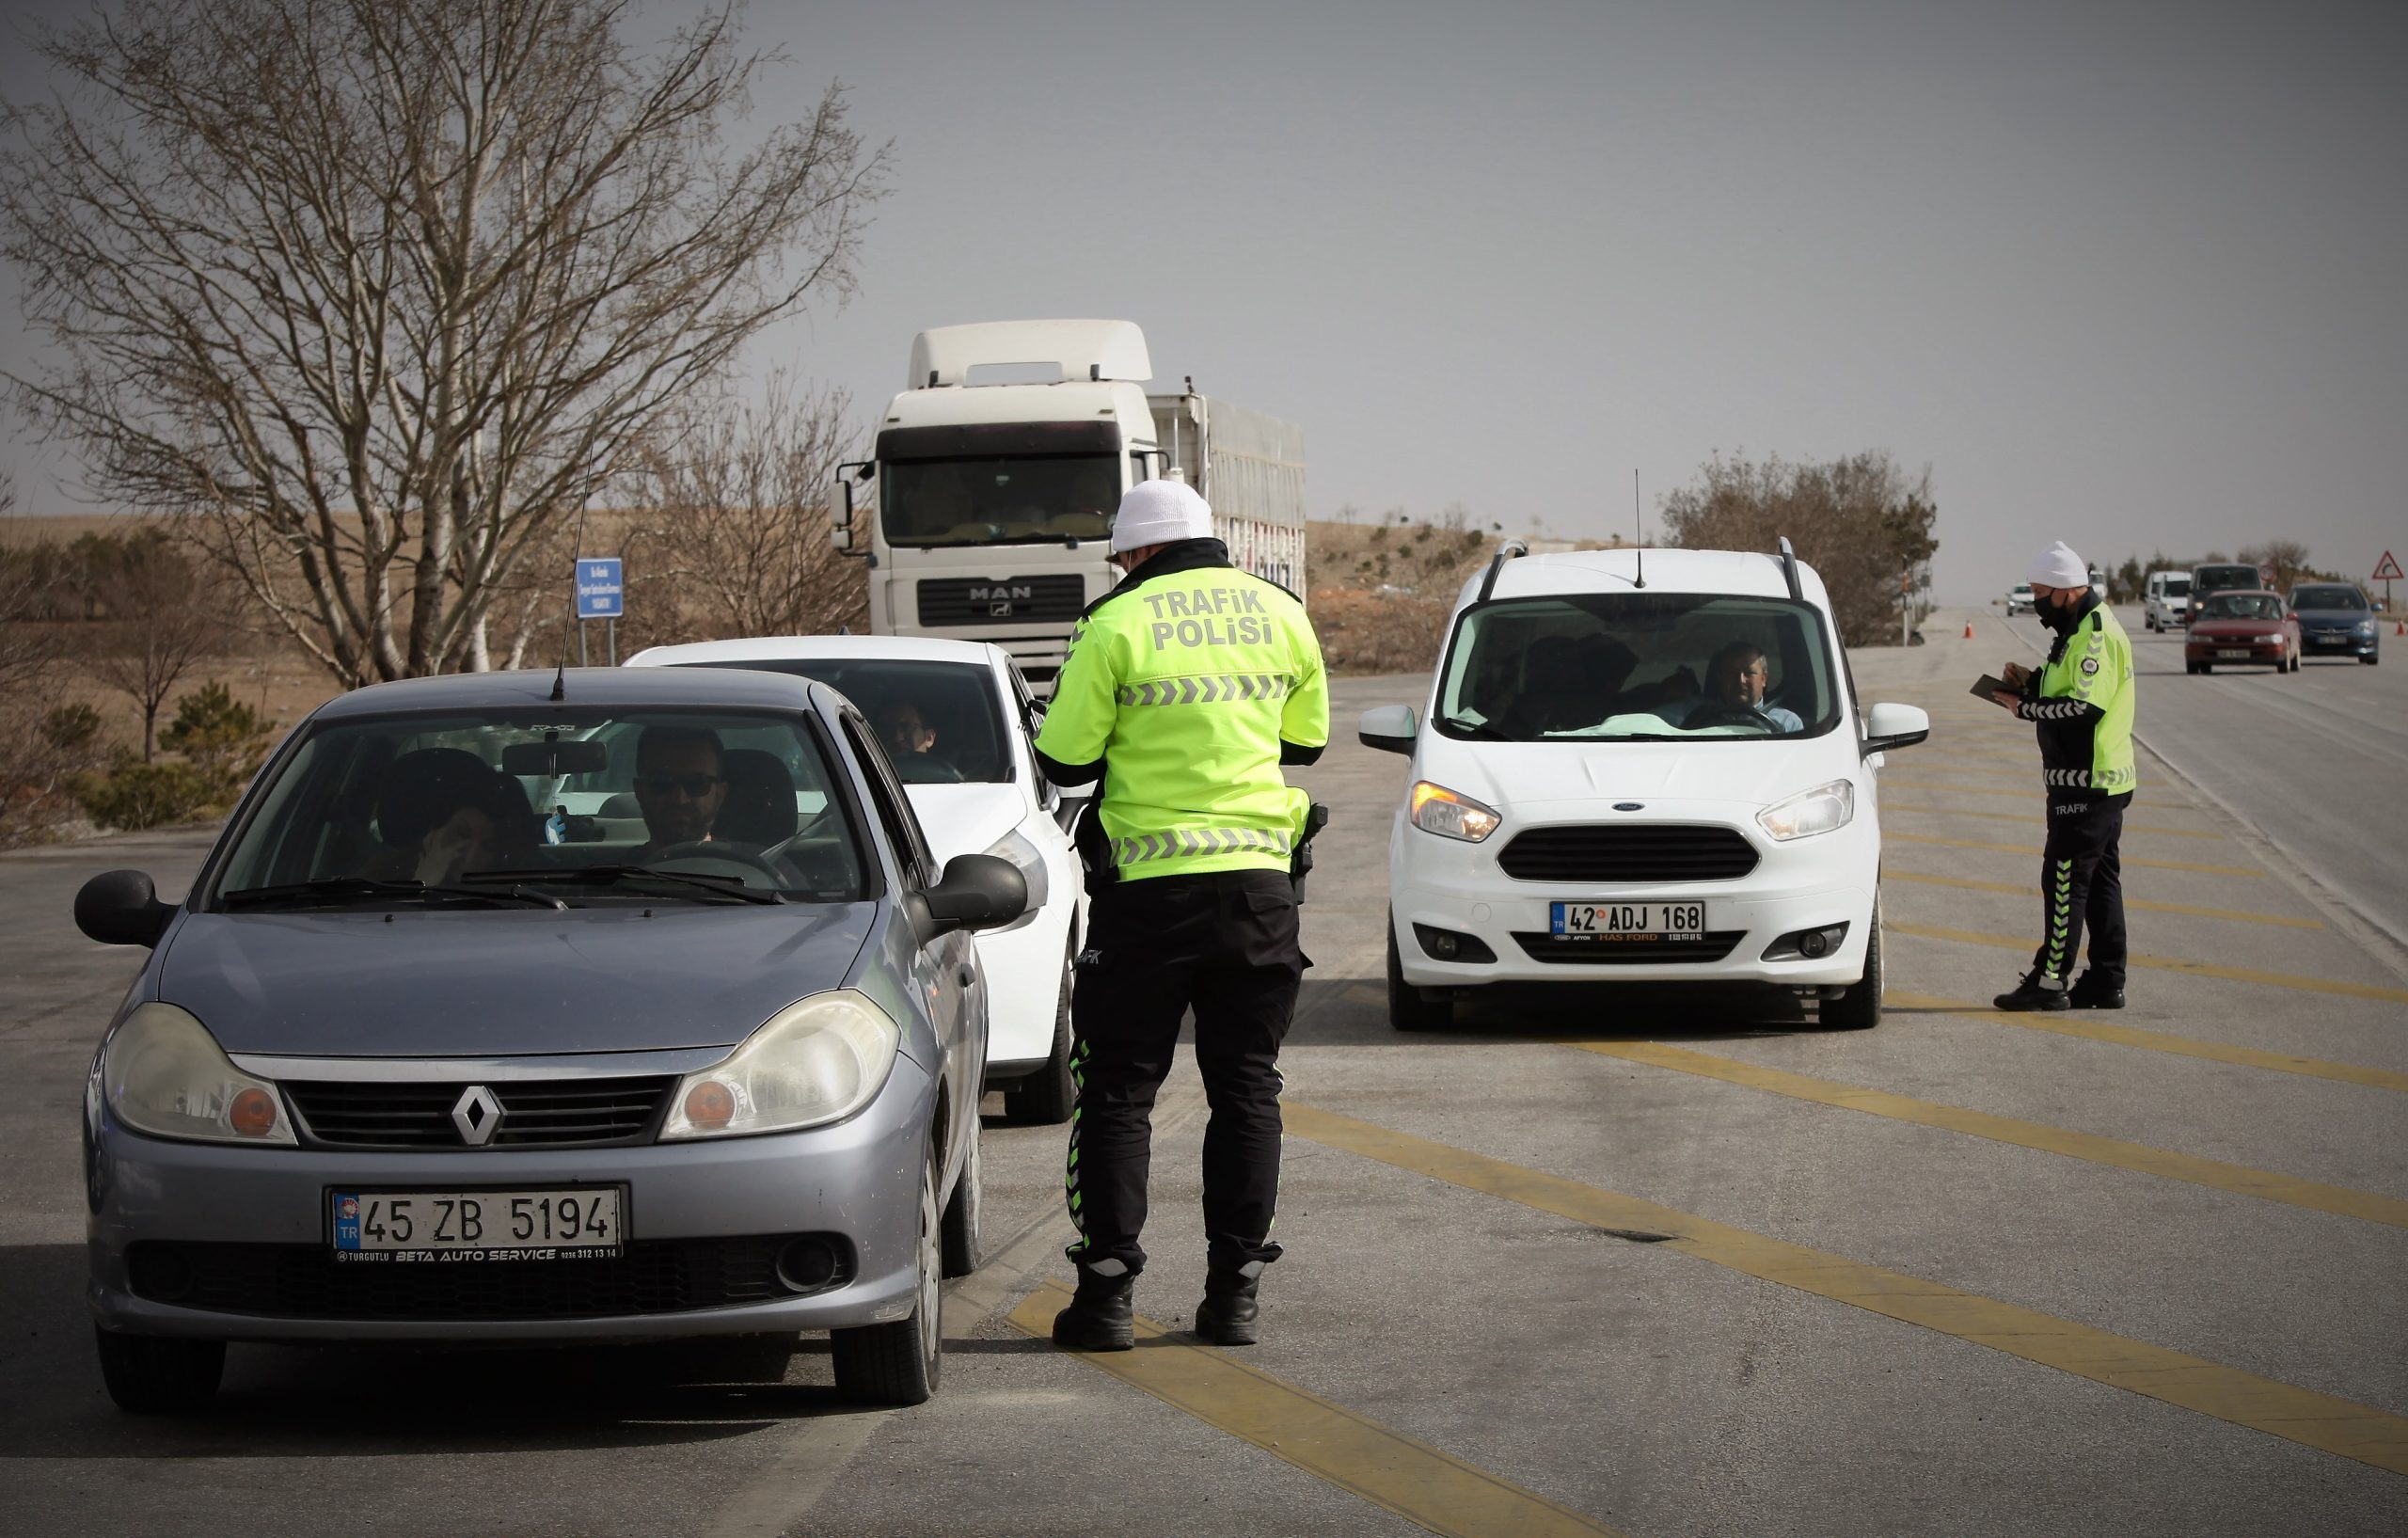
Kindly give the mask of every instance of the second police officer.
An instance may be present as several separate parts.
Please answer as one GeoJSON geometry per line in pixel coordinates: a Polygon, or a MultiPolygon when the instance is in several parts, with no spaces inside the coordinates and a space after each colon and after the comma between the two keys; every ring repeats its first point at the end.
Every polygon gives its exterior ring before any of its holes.
{"type": "Polygon", "coordinates": [[[1203,499],[1181,482],[1155,479],[1129,490],[1112,525],[1111,548],[1126,578],[1082,616],[1036,746],[1041,767],[1059,785],[1101,784],[1079,828],[1091,895],[1089,928],[1075,965],[1072,1070],[1077,1095],[1066,1168],[1066,1198],[1080,1237],[1068,1252],[1079,1271],[1075,1298],[1054,1321],[1054,1339],[1077,1350],[1126,1350],[1133,1342],[1133,1281],[1143,1267],[1151,1112],[1188,1010],[1194,1009],[1196,1056],[1210,1105],[1201,1172],[1209,1268],[1196,1332],[1215,1344],[1256,1340],[1259,1277],[1282,1250],[1272,1239],[1280,1159],[1279,1054],[1305,968],[1292,872],[1307,828],[1308,798],[1285,783],[1281,766],[1312,764],[1328,740],[1328,701],[1320,648],[1302,604],[1284,589],[1233,567],[1203,499]]]}

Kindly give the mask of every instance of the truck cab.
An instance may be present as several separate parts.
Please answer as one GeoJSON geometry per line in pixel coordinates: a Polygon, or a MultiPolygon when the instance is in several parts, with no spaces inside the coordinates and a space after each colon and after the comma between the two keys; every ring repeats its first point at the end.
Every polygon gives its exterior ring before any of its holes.
{"type": "Polygon", "coordinates": [[[1143,387],[1153,372],[1143,331],[1130,321],[1059,320],[973,324],[923,330],[912,342],[908,388],[891,401],[876,435],[874,459],[842,467],[833,533],[838,548],[866,561],[872,632],[991,642],[1006,650],[1036,689],[1050,693],[1076,618],[1120,578],[1108,560],[1110,524],[1123,492],[1145,478],[1181,476],[1215,505],[1216,524],[1240,565],[1292,586],[1302,580],[1302,437],[1284,424],[1187,392],[1149,397],[1143,387]],[[1288,516],[1266,525],[1253,482],[1270,487],[1288,516]]]}

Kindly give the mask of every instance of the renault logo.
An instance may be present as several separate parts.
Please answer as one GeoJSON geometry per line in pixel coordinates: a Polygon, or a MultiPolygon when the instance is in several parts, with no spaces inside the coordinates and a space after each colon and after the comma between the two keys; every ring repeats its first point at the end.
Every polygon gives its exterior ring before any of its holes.
{"type": "Polygon", "coordinates": [[[498,1129],[501,1117],[501,1108],[496,1097],[483,1086],[473,1086],[466,1089],[451,1112],[451,1118],[467,1146],[485,1147],[498,1129]]]}

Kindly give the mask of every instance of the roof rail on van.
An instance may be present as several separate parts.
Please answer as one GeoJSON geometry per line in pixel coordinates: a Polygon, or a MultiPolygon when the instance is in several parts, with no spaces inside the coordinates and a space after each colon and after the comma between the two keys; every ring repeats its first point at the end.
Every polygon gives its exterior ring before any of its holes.
{"type": "Polygon", "coordinates": [[[1793,601],[1802,601],[1802,589],[1798,568],[1797,559],[1790,541],[1785,535],[1778,538],[1778,549],[1789,595],[1793,601]]]}
{"type": "Polygon", "coordinates": [[[1490,598],[1501,570],[1509,560],[1529,553],[1526,542],[1518,538],[1509,538],[1500,545],[1484,577],[1477,601],[1485,602],[1490,598]]]}

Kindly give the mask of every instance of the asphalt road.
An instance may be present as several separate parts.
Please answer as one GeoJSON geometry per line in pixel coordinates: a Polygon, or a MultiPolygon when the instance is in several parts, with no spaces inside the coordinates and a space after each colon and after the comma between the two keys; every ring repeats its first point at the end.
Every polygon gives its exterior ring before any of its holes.
{"type": "MultiPolygon", "coordinates": [[[[1337,747],[1306,779],[1339,809],[1306,912],[1309,975],[1286,1059],[1290,1138],[1262,1346],[1214,1353],[1180,1335],[1199,1292],[1197,1091],[1183,1064],[1159,1118],[1150,1266],[1138,1307],[1166,1331],[1117,1358],[1074,1358],[1038,1340],[1062,1280],[1057,1131],[989,1127],[987,1214],[999,1257],[949,1292],[944,1391],[914,1411],[856,1414],[833,1401],[822,1341],[753,1351],[369,1355],[236,1347],[214,1414],[155,1420],[118,1415],[101,1391],[82,1308],[75,1108],[93,1039],[134,964],[74,935],[66,904],[85,875],[122,864],[185,880],[203,842],[190,833],[0,858],[0,1524],[11,1532],[745,1534],[1819,1533],[2397,1534],[2408,1514],[2408,975],[2398,950],[2344,912],[2397,928],[2400,882],[2357,886],[2389,856],[2363,839],[2328,851],[2297,784],[2234,744],[2288,709],[2397,723],[2389,672],[2145,681],[2142,733],[2183,769],[2150,755],[2125,846],[2136,968],[2122,1015],[2000,1016],[1982,1006],[2029,957],[2041,812],[2029,732],[1962,690],[2020,645],[2001,621],[1926,646],[1855,658],[1866,693],[1930,708],[1935,739],[1892,757],[1883,789],[1892,1012],[1876,1032],[1827,1036],[1784,1004],[1568,992],[1494,1000],[1427,1039],[1387,1029],[1379,987],[1385,841],[1404,763],[1353,745],[1355,711],[1420,695],[1419,679],[1342,681],[1337,747]]],[[[2397,729],[2370,733],[2369,803],[2408,769],[2397,729]]]]}

